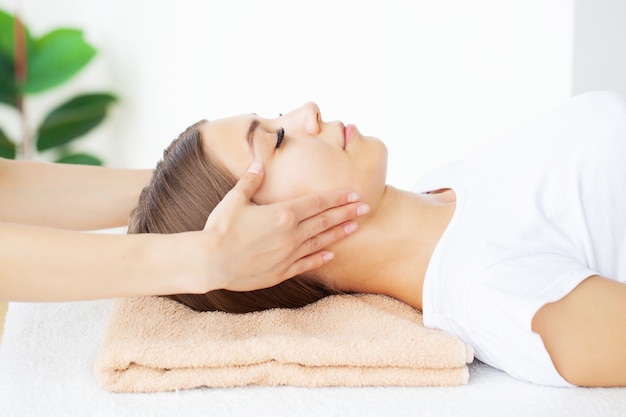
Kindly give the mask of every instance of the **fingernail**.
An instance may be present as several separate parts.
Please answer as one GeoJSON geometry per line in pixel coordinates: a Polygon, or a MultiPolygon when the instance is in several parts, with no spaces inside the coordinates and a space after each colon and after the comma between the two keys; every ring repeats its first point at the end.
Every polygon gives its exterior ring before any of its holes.
{"type": "Polygon", "coordinates": [[[262,165],[260,162],[256,161],[254,161],[250,166],[248,169],[248,172],[256,174],[260,174],[262,170],[262,165]]]}
{"type": "Polygon", "coordinates": [[[344,227],[344,229],[345,233],[349,235],[349,234],[353,233],[357,230],[358,226],[356,222],[348,222],[344,227]]]}
{"type": "Polygon", "coordinates": [[[361,204],[357,209],[357,215],[360,216],[364,215],[370,212],[370,208],[368,204],[361,204]]]}
{"type": "Polygon", "coordinates": [[[358,201],[360,197],[359,196],[357,193],[353,192],[349,194],[347,198],[348,200],[348,202],[354,202],[358,201]]]}
{"type": "Polygon", "coordinates": [[[323,259],[326,263],[334,258],[334,253],[332,252],[325,252],[322,256],[323,259]]]}

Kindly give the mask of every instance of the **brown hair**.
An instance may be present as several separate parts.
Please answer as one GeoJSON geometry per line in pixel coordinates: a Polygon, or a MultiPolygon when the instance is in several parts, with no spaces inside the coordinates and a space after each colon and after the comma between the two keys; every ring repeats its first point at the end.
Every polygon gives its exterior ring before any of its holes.
{"type": "MultiPolygon", "coordinates": [[[[129,234],[149,233],[175,233],[189,231],[202,230],[209,215],[215,207],[234,186],[237,180],[229,171],[212,159],[203,150],[200,127],[208,121],[202,120],[189,127],[164,151],[162,160],[157,164],[150,183],[141,192],[138,204],[131,214],[128,231],[129,234]]],[[[298,276],[270,288],[246,292],[237,292],[225,290],[217,290],[202,294],[176,294],[166,296],[199,311],[223,311],[233,313],[243,313],[274,308],[295,308],[304,306],[337,292],[305,276],[298,276]]]]}

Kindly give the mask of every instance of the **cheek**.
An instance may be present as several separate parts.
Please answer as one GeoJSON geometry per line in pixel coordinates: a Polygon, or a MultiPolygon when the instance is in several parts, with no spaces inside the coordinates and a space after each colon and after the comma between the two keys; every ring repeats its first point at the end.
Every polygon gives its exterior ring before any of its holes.
{"type": "Polygon", "coordinates": [[[315,192],[339,188],[349,188],[359,193],[364,201],[375,205],[384,190],[386,174],[386,149],[382,143],[375,141],[365,143],[360,152],[350,155],[329,151],[327,148],[311,147],[291,151],[276,158],[266,165],[266,173],[264,182],[254,198],[254,202],[264,204],[285,201],[315,192]]]}
{"type": "Polygon", "coordinates": [[[328,161],[337,161],[321,155],[316,157],[311,154],[294,158],[284,158],[274,161],[267,167],[265,179],[259,191],[255,196],[255,201],[266,204],[288,200],[319,191],[327,190],[340,187],[348,187],[353,183],[350,171],[345,164],[332,163],[328,161]]]}

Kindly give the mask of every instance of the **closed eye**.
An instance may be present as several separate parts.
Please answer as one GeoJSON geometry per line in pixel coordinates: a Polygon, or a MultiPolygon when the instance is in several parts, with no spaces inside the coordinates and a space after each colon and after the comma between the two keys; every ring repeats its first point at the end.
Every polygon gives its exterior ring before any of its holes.
{"type": "Polygon", "coordinates": [[[276,149],[280,148],[284,138],[284,128],[280,127],[280,128],[276,130],[277,138],[277,140],[275,148],[276,149]]]}

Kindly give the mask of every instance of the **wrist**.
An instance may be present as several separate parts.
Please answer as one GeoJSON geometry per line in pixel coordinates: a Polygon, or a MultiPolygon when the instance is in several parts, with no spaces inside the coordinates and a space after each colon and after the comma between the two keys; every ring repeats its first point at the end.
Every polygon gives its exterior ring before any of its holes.
{"type": "Polygon", "coordinates": [[[160,266],[160,272],[163,282],[164,294],[175,294],[180,293],[201,294],[224,287],[223,276],[219,271],[215,257],[218,251],[218,242],[213,234],[198,231],[173,234],[159,235],[159,243],[156,250],[152,253],[154,265],[160,266]]]}

